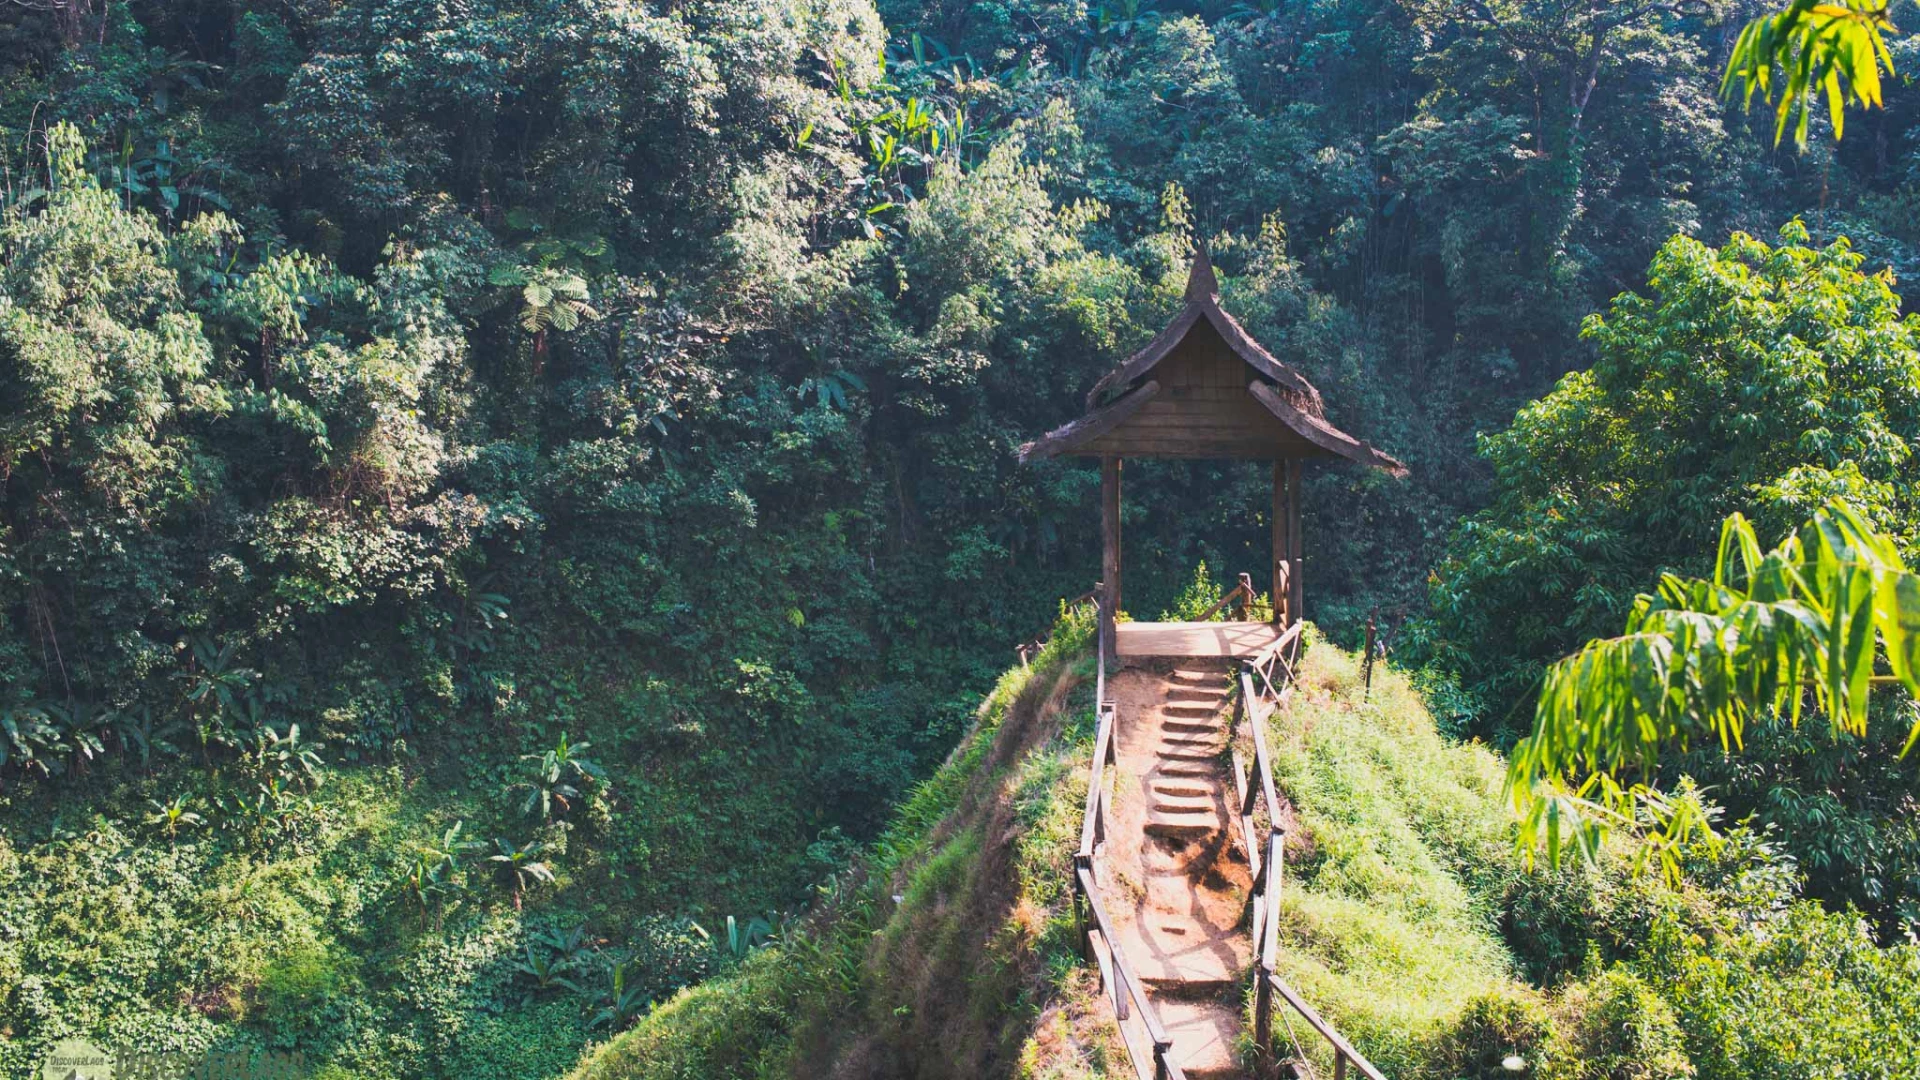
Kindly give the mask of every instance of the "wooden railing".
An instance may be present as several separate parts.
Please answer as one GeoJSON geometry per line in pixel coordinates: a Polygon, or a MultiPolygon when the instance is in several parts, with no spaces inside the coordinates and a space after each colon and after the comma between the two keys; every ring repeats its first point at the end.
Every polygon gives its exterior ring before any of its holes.
{"type": "MultiPolygon", "coordinates": [[[[1057,617],[1051,621],[1046,626],[1034,632],[1016,646],[1016,653],[1023,669],[1027,668],[1032,658],[1040,652],[1050,639],[1052,631],[1057,622],[1057,617]]],[[[1101,587],[1097,583],[1094,588],[1066,602],[1063,606],[1065,610],[1070,610],[1090,601],[1097,601],[1101,587]]]]}
{"type": "Polygon", "coordinates": [[[1204,622],[1212,620],[1214,616],[1231,604],[1242,618],[1246,616],[1248,607],[1256,595],[1249,574],[1241,573],[1235,586],[1198,616],[1197,621],[1204,622]]]}
{"type": "MultiPolygon", "coordinates": [[[[1303,623],[1293,622],[1275,643],[1242,664],[1234,723],[1247,725],[1254,757],[1248,764],[1236,747],[1233,765],[1241,829],[1254,880],[1251,925],[1254,950],[1255,1043],[1268,1062],[1278,1059],[1274,1026],[1276,995],[1332,1048],[1334,1056],[1334,1080],[1345,1080],[1350,1065],[1368,1080],[1384,1080],[1380,1072],[1323,1019],[1277,973],[1278,929],[1277,909],[1284,863],[1284,837],[1266,737],[1266,720],[1290,697],[1294,687],[1303,623]],[[1258,836],[1255,811],[1264,803],[1268,824],[1265,838],[1258,836]]],[[[1305,1048],[1300,1045],[1286,1016],[1280,1013],[1296,1061],[1308,1068],[1305,1048]]]]}
{"type": "MultiPolygon", "coordinates": [[[[1097,726],[1079,849],[1075,855],[1075,918],[1089,958],[1099,966],[1103,989],[1110,998],[1119,1029],[1137,1075],[1143,1080],[1185,1080],[1184,1074],[1171,1055],[1172,1043],[1117,940],[1094,871],[1095,853],[1105,838],[1107,819],[1110,813],[1109,766],[1117,767],[1117,709],[1107,693],[1107,658],[1111,650],[1112,618],[1101,618],[1096,680],[1097,726]],[[1138,1031],[1128,1022],[1138,1015],[1138,1031]]],[[[1105,611],[1106,592],[1097,586],[1095,591],[1105,611]]]]}

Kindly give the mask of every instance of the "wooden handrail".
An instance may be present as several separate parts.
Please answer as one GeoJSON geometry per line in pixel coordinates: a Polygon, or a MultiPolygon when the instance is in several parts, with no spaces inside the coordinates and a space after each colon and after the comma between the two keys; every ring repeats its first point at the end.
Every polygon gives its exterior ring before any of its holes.
{"type": "Polygon", "coordinates": [[[1083,864],[1075,869],[1080,890],[1093,914],[1100,934],[1106,945],[1117,985],[1109,988],[1115,1002],[1117,1018],[1126,1014],[1121,1002],[1123,997],[1137,1010],[1152,1047],[1154,1075],[1162,1080],[1185,1080],[1184,1073],[1170,1055],[1172,1044],[1141,984],[1127,963],[1114,935],[1110,919],[1100,898],[1091,867],[1083,864]]]}
{"type": "Polygon", "coordinates": [[[1097,671],[1096,682],[1096,708],[1107,700],[1106,691],[1106,663],[1112,643],[1108,638],[1113,619],[1107,617],[1106,606],[1109,601],[1105,583],[1096,584],[1093,591],[1099,606],[1100,613],[1096,620],[1097,671]]]}
{"type": "Polygon", "coordinates": [[[1107,697],[1107,659],[1110,649],[1111,620],[1105,617],[1108,597],[1103,585],[1092,591],[1103,607],[1097,635],[1096,688],[1097,725],[1079,848],[1075,855],[1076,916],[1087,947],[1099,964],[1118,1021],[1126,1021],[1137,1010],[1151,1046],[1143,1053],[1123,1022],[1120,1031],[1137,1073],[1148,1080],[1186,1080],[1183,1072],[1171,1055],[1172,1043],[1120,947],[1094,877],[1094,857],[1104,837],[1108,809],[1106,769],[1110,765],[1117,766],[1117,708],[1107,697]],[[1084,902],[1095,924],[1087,927],[1078,904],[1084,902]]]}
{"type": "MultiPolygon", "coordinates": [[[[1016,646],[1016,653],[1023,667],[1027,665],[1029,659],[1040,651],[1049,640],[1054,623],[1050,623],[1035,632],[1016,646]]],[[[1093,588],[1066,602],[1064,608],[1070,610],[1097,598],[1101,587],[1097,583],[1093,588]]]]}
{"type": "MultiPolygon", "coordinates": [[[[1113,952],[1113,964],[1118,976],[1133,1004],[1140,1008],[1142,1019],[1151,1040],[1158,1043],[1167,1041],[1166,1033],[1123,955],[1116,947],[1113,952]]],[[[1116,944],[1110,919],[1100,898],[1090,868],[1082,866],[1076,870],[1082,890],[1087,899],[1097,925],[1110,947],[1116,944]]]]}
{"type": "Polygon", "coordinates": [[[1253,600],[1255,595],[1249,575],[1240,574],[1238,583],[1205,610],[1193,621],[1202,622],[1210,621],[1214,616],[1231,603],[1238,600],[1243,608],[1253,600]]]}
{"type": "Polygon", "coordinates": [[[1097,844],[1104,836],[1104,769],[1113,753],[1114,737],[1113,725],[1114,711],[1107,703],[1101,703],[1098,712],[1099,718],[1080,843],[1078,854],[1085,859],[1092,859],[1097,844]]]}
{"type": "Polygon", "coordinates": [[[1297,655],[1304,624],[1295,620],[1274,643],[1243,662],[1239,680],[1240,698],[1235,715],[1247,722],[1254,755],[1248,770],[1258,773],[1258,785],[1250,775],[1242,780],[1240,759],[1236,751],[1234,769],[1244,839],[1254,877],[1251,928],[1255,953],[1255,1043],[1270,1060],[1274,1055],[1273,998],[1275,992],[1327,1041],[1335,1053],[1335,1080],[1345,1080],[1347,1064],[1352,1063],[1367,1080],[1385,1080],[1381,1073],[1278,976],[1278,906],[1284,862],[1284,832],[1278,825],[1280,809],[1265,730],[1267,718],[1290,697],[1297,675],[1292,658],[1297,655]],[[1257,843],[1253,815],[1260,800],[1267,806],[1269,828],[1264,853],[1257,843]]]}
{"type": "Polygon", "coordinates": [[[1300,1016],[1334,1048],[1337,1059],[1342,1058],[1351,1063],[1369,1080],[1386,1080],[1380,1071],[1373,1065],[1299,996],[1297,992],[1275,974],[1267,972],[1264,977],[1270,984],[1273,991],[1278,993],[1300,1016]]]}
{"type": "Polygon", "coordinates": [[[1242,698],[1246,704],[1245,715],[1249,725],[1255,755],[1254,770],[1258,775],[1260,792],[1268,809],[1270,821],[1275,819],[1279,805],[1272,778],[1271,759],[1265,736],[1265,721],[1272,709],[1261,707],[1263,702],[1255,692],[1250,668],[1243,671],[1240,678],[1242,698]]]}

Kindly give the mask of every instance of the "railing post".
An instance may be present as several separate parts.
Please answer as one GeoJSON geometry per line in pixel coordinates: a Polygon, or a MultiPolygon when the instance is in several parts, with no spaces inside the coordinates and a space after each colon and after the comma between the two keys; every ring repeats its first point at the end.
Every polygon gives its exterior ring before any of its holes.
{"type": "Polygon", "coordinates": [[[1114,627],[1119,605],[1122,601],[1121,492],[1121,461],[1117,456],[1108,455],[1101,458],[1102,498],[1102,568],[1103,604],[1102,627],[1108,634],[1102,643],[1109,660],[1117,660],[1117,644],[1114,637],[1114,627]]]}
{"type": "Polygon", "coordinates": [[[1344,1053],[1336,1048],[1336,1059],[1334,1076],[1335,1080],[1345,1080],[1348,1060],[1344,1053]]]}
{"type": "Polygon", "coordinates": [[[1377,645],[1375,616],[1371,612],[1366,627],[1363,672],[1363,702],[1370,696],[1371,678],[1374,666],[1375,654],[1377,645]]]}
{"type": "MultiPolygon", "coordinates": [[[[1097,963],[1098,958],[1093,945],[1087,914],[1089,898],[1085,896],[1081,883],[1080,875],[1076,872],[1074,876],[1074,892],[1073,903],[1076,931],[1084,959],[1097,963]]],[[[1086,869],[1091,877],[1092,861],[1091,856],[1077,853],[1074,858],[1076,870],[1086,869]]]]}
{"type": "Polygon", "coordinates": [[[1271,984],[1266,972],[1256,964],[1255,969],[1256,984],[1255,991],[1255,1026],[1254,1039],[1256,1047],[1262,1056],[1268,1059],[1273,1058],[1272,1021],[1273,1000],[1271,984]]]}

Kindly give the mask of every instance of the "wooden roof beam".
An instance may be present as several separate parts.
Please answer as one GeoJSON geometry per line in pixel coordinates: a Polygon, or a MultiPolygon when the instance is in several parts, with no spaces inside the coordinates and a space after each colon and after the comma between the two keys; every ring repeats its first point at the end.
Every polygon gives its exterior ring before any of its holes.
{"type": "Polygon", "coordinates": [[[1381,469],[1396,477],[1406,477],[1410,470],[1399,460],[1339,430],[1320,418],[1300,410],[1287,401],[1275,388],[1263,382],[1255,381],[1248,386],[1250,394],[1283,423],[1309,441],[1331,453],[1368,466],[1381,469]]]}
{"type": "Polygon", "coordinates": [[[1162,361],[1203,318],[1221,337],[1232,352],[1266,378],[1300,395],[1311,413],[1318,414],[1323,408],[1320,393],[1304,376],[1269,353],[1220,305],[1218,280],[1204,247],[1196,250],[1184,296],[1182,312],[1149,343],[1099,380],[1087,395],[1087,406],[1093,409],[1106,393],[1125,387],[1162,361]]]}
{"type": "Polygon", "coordinates": [[[1112,430],[1159,393],[1160,385],[1157,381],[1149,380],[1108,404],[1019,447],[1019,460],[1023,464],[1059,455],[1112,430]]]}

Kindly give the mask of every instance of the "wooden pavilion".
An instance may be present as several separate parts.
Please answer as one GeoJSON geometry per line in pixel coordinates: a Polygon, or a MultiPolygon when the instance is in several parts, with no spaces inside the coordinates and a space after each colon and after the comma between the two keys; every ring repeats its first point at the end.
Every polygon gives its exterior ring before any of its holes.
{"type": "Polygon", "coordinates": [[[1204,248],[1194,256],[1181,313],[1146,346],[1097,382],[1087,396],[1087,414],[1021,447],[1022,463],[1064,455],[1099,457],[1102,470],[1102,634],[1120,656],[1248,657],[1271,645],[1303,611],[1300,463],[1308,457],[1341,457],[1403,477],[1408,469],[1399,461],[1326,422],[1321,395],[1301,374],[1278,360],[1250,336],[1220,305],[1217,280],[1204,248]],[[1121,601],[1120,503],[1123,458],[1251,459],[1272,462],[1272,542],[1273,622],[1113,623],[1121,601]]]}

